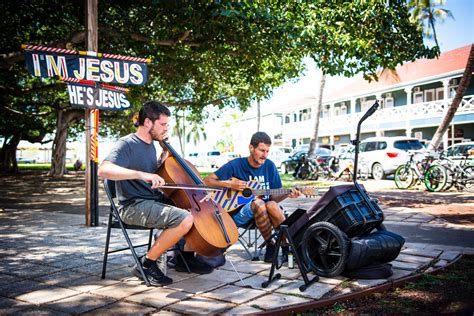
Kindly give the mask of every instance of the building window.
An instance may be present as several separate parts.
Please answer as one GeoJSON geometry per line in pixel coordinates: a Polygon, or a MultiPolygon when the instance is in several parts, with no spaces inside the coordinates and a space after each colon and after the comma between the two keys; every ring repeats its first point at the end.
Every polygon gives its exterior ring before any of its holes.
{"type": "Polygon", "coordinates": [[[424,98],[425,102],[430,102],[435,100],[435,89],[428,89],[430,90],[425,90],[424,93],[424,98]]]}
{"type": "Polygon", "coordinates": [[[414,95],[413,100],[414,102],[413,101],[414,104],[418,103],[422,103],[423,101],[423,92],[419,91],[420,92],[415,92],[414,95]]]}
{"type": "Polygon", "coordinates": [[[437,88],[436,91],[436,100],[443,100],[444,98],[444,88],[437,88]]]}
{"type": "Polygon", "coordinates": [[[287,114],[285,117],[285,124],[289,124],[291,119],[290,114],[287,114]]]}

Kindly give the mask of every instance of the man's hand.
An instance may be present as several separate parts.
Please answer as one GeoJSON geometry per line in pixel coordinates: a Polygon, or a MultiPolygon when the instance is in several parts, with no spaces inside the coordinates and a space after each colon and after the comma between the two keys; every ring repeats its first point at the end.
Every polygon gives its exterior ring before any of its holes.
{"type": "Polygon", "coordinates": [[[294,188],[292,188],[291,191],[288,196],[290,198],[296,198],[302,195],[302,193],[294,188]]]}
{"type": "Polygon", "coordinates": [[[247,186],[247,183],[244,181],[234,178],[232,179],[227,181],[228,185],[228,187],[234,190],[240,191],[244,190],[247,186]]]}
{"type": "Polygon", "coordinates": [[[151,188],[154,189],[155,189],[161,186],[165,185],[165,181],[163,178],[156,174],[142,172],[141,177],[142,180],[148,183],[151,183],[151,188]]]}

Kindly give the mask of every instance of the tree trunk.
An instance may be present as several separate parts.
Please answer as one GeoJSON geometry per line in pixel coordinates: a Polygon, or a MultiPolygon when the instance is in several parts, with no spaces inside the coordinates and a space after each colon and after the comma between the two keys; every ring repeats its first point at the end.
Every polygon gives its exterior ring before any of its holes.
{"type": "Polygon", "coordinates": [[[18,168],[16,160],[16,151],[21,138],[22,133],[19,131],[14,134],[9,140],[5,140],[4,144],[0,152],[0,170],[2,174],[16,173],[18,172],[18,168]]]}
{"type": "Polygon", "coordinates": [[[470,83],[474,69],[474,45],[471,45],[469,57],[467,62],[466,67],[458,87],[456,90],[456,94],[443,119],[440,125],[436,131],[429,145],[428,150],[437,150],[439,147],[443,136],[447,131],[452,120],[455,114],[470,83]]]}
{"type": "Polygon", "coordinates": [[[308,156],[313,158],[314,154],[314,149],[316,149],[316,147],[318,140],[318,133],[319,129],[320,117],[322,107],[323,93],[324,91],[326,74],[323,72],[321,75],[320,88],[317,100],[317,104],[315,116],[315,124],[314,129],[313,136],[310,142],[309,150],[308,151],[308,156]]]}
{"type": "Polygon", "coordinates": [[[261,131],[260,130],[260,124],[261,114],[260,99],[257,99],[257,132],[261,131]]]}
{"type": "Polygon", "coordinates": [[[66,157],[68,129],[70,127],[71,123],[83,117],[82,112],[77,111],[73,110],[66,110],[58,109],[57,113],[56,134],[53,142],[52,151],[52,155],[51,168],[48,174],[50,176],[56,177],[64,175],[66,172],[66,165],[65,167],[66,157]]]}

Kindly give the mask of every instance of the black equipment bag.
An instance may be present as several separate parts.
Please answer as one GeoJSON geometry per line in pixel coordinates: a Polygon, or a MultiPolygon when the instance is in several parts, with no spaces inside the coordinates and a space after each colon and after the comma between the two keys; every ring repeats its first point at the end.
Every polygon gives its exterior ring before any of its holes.
{"type": "Polygon", "coordinates": [[[399,254],[406,240],[401,236],[392,232],[384,230],[380,230],[367,235],[352,239],[349,253],[346,265],[346,270],[352,270],[371,265],[372,264],[380,264],[387,263],[394,260],[399,254]]]}
{"type": "Polygon", "coordinates": [[[343,276],[354,279],[385,279],[389,277],[393,274],[392,269],[392,265],[388,263],[384,263],[382,264],[373,264],[352,270],[345,270],[342,274],[343,276]]]}

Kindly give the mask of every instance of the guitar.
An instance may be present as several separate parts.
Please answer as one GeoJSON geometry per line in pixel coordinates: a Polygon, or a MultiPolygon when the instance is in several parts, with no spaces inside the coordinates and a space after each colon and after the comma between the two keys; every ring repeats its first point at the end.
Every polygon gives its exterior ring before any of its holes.
{"type": "MultiPolygon", "coordinates": [[[[252,201],[256,196],[269,195],[275,195],[288,194],[292,192],[292,190],[283,188],[275,189],[261,189],[260,183],[256,180],[247,181],[247,188],[241,191],[234,190],[229,188],[215,191],[211,193],[211,199],[217,204],[221,206],[221,208],[227,212],[231,212],[239,207],[252,201]]],[[[315,196],[319,195],[318,187],[310,186],[307,187],[294,188],[306,196],[315,196]]]]}

